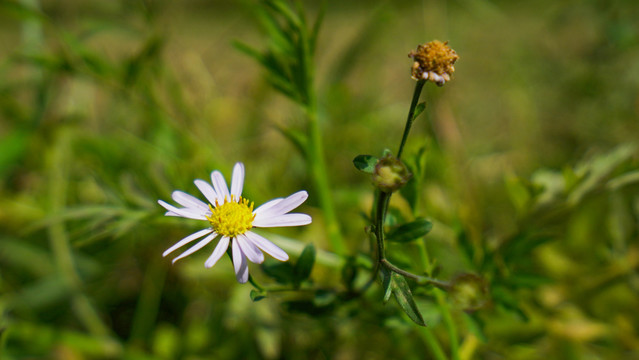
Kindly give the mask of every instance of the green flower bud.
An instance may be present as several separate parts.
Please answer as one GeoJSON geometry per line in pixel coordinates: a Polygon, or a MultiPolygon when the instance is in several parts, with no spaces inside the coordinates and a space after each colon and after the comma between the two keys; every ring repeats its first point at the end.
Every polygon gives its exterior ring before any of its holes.
{"type": "Polygon", "coordinates": [[[412,176],[407,167],[398,159],[390,155],[388,155],[378,160],[372,178],[374,186],[384,192],[390,193],[397,190],[406,184],[412,176]]]}

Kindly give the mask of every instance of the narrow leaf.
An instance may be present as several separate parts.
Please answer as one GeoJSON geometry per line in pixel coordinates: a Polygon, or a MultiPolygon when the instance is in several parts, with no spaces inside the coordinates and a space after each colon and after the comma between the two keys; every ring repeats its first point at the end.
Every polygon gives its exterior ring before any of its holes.
{"type": "Polygon", "coordinates": [[[414,120],[424,111],[426,106],[425,102],[420,102],[416,107],[413,115],[412,120],[414,120]]]}
{"type": "Polygon", "coordinates": [[[295,265],[294,272],[294,283],[299,285],[303,281],[307,279],[310,275],[314,265],[316,253],[315,248],[312,243],[305,247],[295,265]]]}
{"type": "Polygon", "coordinates": [[[392,294],[391,279],[391,273],[387,268],[383,268],[381,269],[382,279],[382,285],[384,292],[383,302],[386,304],[390,298],[391,294],[392,294]]]}
{"type": "Polygon", "coordinates": [[[407,282],[403,276],[393,272],[391,276],[391,287],[396,300],[403,310],[413,322],[421,326],[426,326],[422,316],[417,307],[407,282]]]}
{"type": "Polygon", "coordinates": [[[412,222],[401,225],[391,230],[387,235],[386,240],[392,242],[398,242],[402,243],[412,241],[416,239],[420,238],[424,236],[430,232],[433,226],[431,222],[423,218],[418,218],[412,222]]]}
{"type": "Polygon", "coordinates": [[[253,302],[257,302],[265,298],[266,297],[266,293],[253,289],[250,293],[250,297],[253,302]]]}
{"type": "Polygon", "coordinates": [[[262,264],[262,268],[265,274],[281,284],[289,284],[293,282],[293,266],[288,262],[282,262],[272,259],[268,259],[262,264]]]}
{"type": "Polygon", "coordinates": [[[375,170],[375,166],[379,160],[377,158],[371,155],[359,155],[353,159],[353,164],[357,169],[366,173],[372,174],[375,170]]]}
{"type": "Polygon", "coordinates": [[[276,125],[277,129],[299,150],[302,155],[306,156],[307,154],[308,139],[306,135],[302,132],[291,128],[287,128],[283,126],[276,125]]]}

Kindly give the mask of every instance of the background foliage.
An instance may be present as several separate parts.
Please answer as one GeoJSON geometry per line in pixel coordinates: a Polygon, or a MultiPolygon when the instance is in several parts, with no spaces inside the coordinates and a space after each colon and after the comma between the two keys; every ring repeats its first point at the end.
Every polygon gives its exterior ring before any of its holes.
{"type": "MultiPolygon", "coordinates": [[[[453,279],[462,272],[479,274],[487,283],[486,303],[451,292],[442,305],[435,302],[427,289],[413,290],[428,327],[418,328],[393,304],[382,305],[383,290],[377,285],[363,296],[330,308],[316,298],[312,309],[288,306],[286,293],[251,302],[250,287],[237,285],[227,259],[209,271],[203,268],[206,251],[173,266],[160,253],[192,230],[189,222],[165,218],[155,200],[168,198],[174,188],[197,194],[191,179],[204,177],[215,168],[229,175],[232,164],[241,160],[247,164],[246,192],[257,204],[306,187],[311,195],[303,210],[315,218],[311,227],[278,230],[278,242],[296,259],[307,242],[319,249],[310,279],[318,285],[339,283],[344,261],[332,255],[304,160],[279,129],[301,129],[303,113],[268,86],[258,65],[231,45],[234,40],[265,48],[253,2],[197,1],[0,1],[0,352],[3,358],[128,358],[133,359],[196,358],[395,358],[420,359],[429,356],[429,333],[449,349],[459,342],[459,358],[504,359],[582,359],[639,358],[639,274],[639,164],[636,144],[639,120],[639,3],[630,0],[569,2],[447,1],[327,1],[316,52],[318,105],[334,199],[349,254],[369,253],[369,243],[360,214],[371,208],[372,188],[350,162],[357,153],[380,154],[399,140],[413,85],[407,52],[430,39],[448,40],[461,57],[453,80],[442,89],[426,86],[426,115],[417,120],[406,151],[420,182],[416,213],[435,225],[425,240],[440,279],[453,279]],[[442,325],[440,306],[448,307],[459,332],[451,335],[442,325]],[[472,314],[462,310],[481,304],[472,314]]],[[[392,244],[393,260],[410,266],[413,244],[392,244]]],[[[392,205],[398,217],[410,217],[410,206],[397,197],[392,205]]],[[[318,14],[317,5],[307,3],[309,13],[318,14]]]]}

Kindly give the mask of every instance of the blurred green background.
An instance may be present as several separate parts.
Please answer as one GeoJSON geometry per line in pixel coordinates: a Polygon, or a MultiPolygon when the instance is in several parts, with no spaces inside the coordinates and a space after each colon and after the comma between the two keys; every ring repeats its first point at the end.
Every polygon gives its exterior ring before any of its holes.
{"type": "MultiPolygon", "coordinates": [[[[393,303],[381,304],[382,292],[376,285],[362,298],[309,314],[282,305],[287,295],[251,302],[248,285],[237,285],[228,258],[209,270],[202,267],[211,247],[173,265],[161,253],[201,224],[164,217],[156,199],[168,200],[176,188],[198,195],[192,181],[218,168],[228,177],[235,161],[247,164],[245,192],[256,204],[306,188],[311,196],[301,210],[314,216],[314,224],[298,229],[275,229],[275,239],[295,258],[305,243],[330,251],[304,159],[277,129],[304,127],[301,111],[267,85],[259,66],[231,45],[237,39],[261,49],[266,47],[250,1],[0,1],[0,358],[5,359],[81,359],[108,358],[153,359],[423,359],[431,356],[424,332],[431,332],[446,348],[451,341],[427,292],[414,291],[429,328],[416,327],[393,303]]],[[[460,56],[452,81],[442,88],[426,85],[427,111],[417,121],[406,148],[410,157],[427,149],[419,213],[436,224],[425,240],[444,280],[466,271],[481,275],[489,285],[489,301],[470,316],[453,296],[447,299],[459,331],[461,359],[639,359],[639,153],[636,148],[639,126],[639,1],[552,1],[424,0],[420,1],[327,1],[316,56],[316,76],[327,161],[342,230],[352,254],[370,252],[361,212],[369,209],[373,191],[368,178],[357,172],[350,161],[358,154],[378,154],[398,145],[413,88],[407,54],[419,44],[435,39],[448,40],[460,56]]],[[[324,252],[311,277],[319,286],[339,284],[340,263],[324,252]]],[[[308,1],[307,13],[317,15],[321,5],[308,1]]],[[[268,283],[255,264],[250,273],[268,283]]]]}

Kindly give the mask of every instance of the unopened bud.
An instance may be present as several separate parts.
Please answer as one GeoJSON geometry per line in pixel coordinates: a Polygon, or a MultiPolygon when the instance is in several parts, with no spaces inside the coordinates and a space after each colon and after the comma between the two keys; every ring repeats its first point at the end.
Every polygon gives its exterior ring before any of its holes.
{"type": "Polygon", "coordinates": [[[378,160],[372,178],[373,184],[379,189],[384,192],[390,193],[397,190],[405,185],[410,179],[412,175],[404,164],[398,159],[390,155],[388,155],[378,160]]]}

